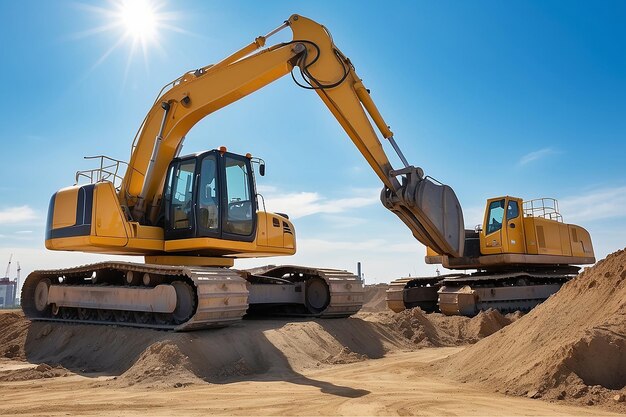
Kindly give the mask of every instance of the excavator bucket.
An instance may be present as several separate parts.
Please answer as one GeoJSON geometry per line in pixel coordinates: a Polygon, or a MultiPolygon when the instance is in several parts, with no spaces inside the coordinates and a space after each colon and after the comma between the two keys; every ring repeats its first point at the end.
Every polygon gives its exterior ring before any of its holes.
{"type": "Polygon", "coordinates": [[[402,184],[398,190],[393,190],[385,186],[381,193],[381,200],[384,206],[396,214],[411,230],[415,238],[440,254],[458,257],[463,256],[464,244],[464,222],[461,206],[453,190],[448,186],[437,182],[429,177],[424,177],[421,169],[411,167],[403,170],[402,184]]]}

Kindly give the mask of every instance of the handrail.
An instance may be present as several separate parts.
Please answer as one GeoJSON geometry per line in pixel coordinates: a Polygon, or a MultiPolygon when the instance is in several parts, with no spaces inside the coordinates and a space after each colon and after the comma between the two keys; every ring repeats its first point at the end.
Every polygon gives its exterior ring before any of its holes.
{"type": "Polygon", "coordinates": [[[558,201],[553,198],[539,198],[523,202],[523,207],[524,215],[528,217],[539,217],[559,222],[563,222],[562,216],[559,212],[558,201]]]}
{"type": "Polygon", "coordinates": [[[104,155],[99,155],[95,156],[88,156],[83,159],[100,159],[99,167],[97,168],[87,170],[77,171],[75,177],[75,186],[79,183],[81,179],[87,179],[90,184],[107,181],[113,183],[114,187],[119,191],[123,178],[123,173],[119,172],[122,165],[128,166],[128,163],[124,161],[115,159],[104,155]]]}

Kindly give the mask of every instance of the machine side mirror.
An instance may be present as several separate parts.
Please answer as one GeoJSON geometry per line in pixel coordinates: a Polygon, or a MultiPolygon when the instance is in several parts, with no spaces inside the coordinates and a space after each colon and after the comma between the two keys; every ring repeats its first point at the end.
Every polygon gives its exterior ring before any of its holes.
{"type": "Polygon", "coordinates": [[[265,165],[264,163],[260,163],[259,168],[259,172],[260,176],[265,176],[265,165]]]}

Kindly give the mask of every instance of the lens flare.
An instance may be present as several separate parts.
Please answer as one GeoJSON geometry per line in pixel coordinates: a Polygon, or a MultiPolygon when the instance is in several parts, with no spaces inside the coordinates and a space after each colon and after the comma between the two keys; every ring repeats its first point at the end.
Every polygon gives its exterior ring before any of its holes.
{"type": "Polygon", "coordinates": [[[157,35],[158,23],[158,16],[152,4],[147,0],[125,0],[119,6],[119,18],[126,30],[126,34],[135,41],[146,43],[154,40],[157,35]]]}

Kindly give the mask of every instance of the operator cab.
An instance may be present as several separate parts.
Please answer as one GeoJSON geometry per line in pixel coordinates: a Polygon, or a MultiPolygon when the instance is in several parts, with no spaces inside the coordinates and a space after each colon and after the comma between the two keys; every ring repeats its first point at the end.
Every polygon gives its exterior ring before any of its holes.
{"type": "Polygon", "coordinates": [[[163,196],[162,215],[166,240],[183,239],[205,237],[250,242],[254,240],[256,232],[256,213],[257,207],[255,183],[249,154],[244,156],[227,152],[224,147],[220,149],[176,158],[169,165],[163,196]]]}

